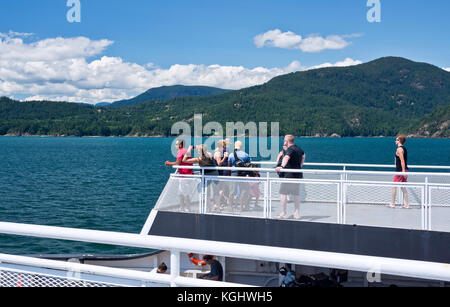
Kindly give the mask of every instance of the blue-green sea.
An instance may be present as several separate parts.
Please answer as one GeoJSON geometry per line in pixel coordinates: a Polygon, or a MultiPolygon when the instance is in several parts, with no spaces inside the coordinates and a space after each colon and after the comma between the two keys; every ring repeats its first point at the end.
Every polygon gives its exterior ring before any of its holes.
{"type": "MultiPolygon", "coordinates": [[[[172,170],[164,166],[165,160],[174,160],[170,150],[173,138],[102,138],[0,137],[0,222],[23,223],[135,233],[139,233],[151,210],[158,198],[172,170]]],[[[395,145],[394,138],[297,138],[296,143],[303,148],[307,155],[307,162],[392,164],[394,160],[395,145]]],[[[0,253],[15,254],[121,254],[147,252],[139,249],[73,242],[0,235],[0,253]]],[[[450,139],[409,139],[406,144],[409,156],[409,164],[450,165],[450,139]]]]}

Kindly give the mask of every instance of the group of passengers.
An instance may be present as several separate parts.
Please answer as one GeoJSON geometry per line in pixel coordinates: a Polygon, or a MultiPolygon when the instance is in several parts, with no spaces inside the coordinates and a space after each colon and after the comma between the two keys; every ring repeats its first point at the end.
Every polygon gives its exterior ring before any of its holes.
{"type": "MultiPolygon", "coordinates": [[[[215,167],[211,169],[203,169],[205,175],[218,176],[232,176],[259,177],[259,173],[255,171],[229,170],[221,170],[220,167],[257,167],[251,164],[250,156],[242,150],[242,143],[238,140],[234,145],[234,150],[232,154],[229,153],[229,140],[218,140],[214,154],[209,153],[205,145],[196,146],[199,157],[193,158],[191,153],[194,147],[184,148],[184,140],[177,140],[176,144],[178,152],[176,162],[166,162],[167,166],[179,165],[184,166],[190,166],[197,164],[202,167],[215,167]]],[[[239,198],[241,212],[248,206],[251,198],[255,197],[255,207],[259,200],[259,185],[258,181],[242,180],[224,181],[212,180],[207,182],[212,185],[212,192],[214,196],[214,210],[220,210],[224,208],[223,203],[227,204],[229,212],[233,210],[234,201],[239,198]]],[[[276,170],[279,176],[285,179],[300,179],[304,176],[298,170],[303,168],[305,160],[305,152],[295,144],[295,138],[291,134],[284,137],[283,150],[278,154],[276,170]]],[[[300,191],[298,182],[287,180],[281,184],[279,192],[280,196],[281,213],[274,218],[282,219],[300,219],[300,191]],[[294,215],[287,216],[286,207],[289,195],[293,197],[295,208],[294,215]]],[[[397,149],[395,155],[396,172],[403,174],[394,176],[394,182],[401,183],[407,182],[408,165],[407,160],[407,151],[404,145],[407,138],[403,135],[399,135],[396,139],[397,149]]],[[[192,192],[192,188],[185,180],[180,180],[179,188],[180,200],[180,208],[183,212],[189,210],[190,199],[188,195],[192,192]]],[[[401,187],[404,203],[403,208],[410,209],[406,187],[401,187]]],[[[388,206],[395,209],[397,187],[392,187],[392,201],[388,206]]],[[[192,175],[193,169],[178,168],[179,174],[192,175]]]]}
{"type": "MultiPolygon", "coordinates": [[[[234,149],[232,153],[229,152],[230,144],[229,140],[218,140],[214,153],[209,152],[205,144],[195,146],[198,152],[198,157],[193,157],[192,153],[194,146],[190,146],[186,149],[184,145],[184,140],[178,139],[175,144],[177,147],[177,160],[173,162],[166,161],[166,166],[191,166],[195,164],[205,168],[203,171],[205,175],[218,176],[259,177],[259,172],[256,170],[242,171],[242,169],[232,170],[227,169],[221,170],[220,167],[244,167],[253,168],[258,166],[251,164],[251,159],[249,155],[242,150],[242,142],[238,141],[234,143],[234,149]]],[[[220,211],[227,207],[228,211],[232,212],[234,203],[238,200],[240,209],[242,211],[249,208],[251,200],[255,200],[254,210],[262,209],[258,204],[260,195],[259,182],[245,180],[241,181],[213,180],[208,180],[208,189],[212,192],[214,205],[212,210],[216,211],[220,211]]],[[[301,173],[289,173],[279,172],[283,169],[301,169],[305,160],[305,154],[302,149],[294,144],[294,138],[291,134],[285,137],[283,150],[278,157],[278,164],[276,169],[280,176],[286,178],[303,178],[301,173]]],[[[298,183],[282,183],[280,189],[280,198],[282,210],[281,214],[276,218],[287,218],[286,211],[286,204],[288,199],[288,195],[293,195],[295,206],[295,213],[291,218],[300,219],[299,211],[300,201],[298,183]]],[[[179,188],[180,200],[180,211],[189,211],[190,197],[188,196],[192,191],[192,187],[184,180],[180,180],[179,188]]],[[[178,171],[180,175],[193,175],[193,168],[179,168],[178,171]]]]}

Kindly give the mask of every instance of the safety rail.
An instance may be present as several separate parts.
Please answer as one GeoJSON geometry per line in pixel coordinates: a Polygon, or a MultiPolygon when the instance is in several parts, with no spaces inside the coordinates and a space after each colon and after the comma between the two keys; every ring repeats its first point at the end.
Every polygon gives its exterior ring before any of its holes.
{"type": "Polygon", "coordinates": [[[296,249],[223,242],[122,233],[48,226],[18,224],[10,223],[0,223],[0,234],[15,235],[123,246],[163,250],[170,250],[170,275],[143,272],[129,269],[107,267],[26,257],[0,254],[0,285],[23,287],[35,286],[36,276],[43,277],[54,280],[60,279],[86,286],[90,283],[99,286],[155,286],[162,285],[175,287],[179,286],[188,287],[225,287],[250,286],[241,284],[200,280],[180,276],[180,254],[189,252],[218,255],[228,257],[259,260],[280,263],[287,263],[328,268],[335,268],[354,271],[369,272],[430,280],[450,281],[450,264],[400,259],[296,249]]]}
{"type": "MultiPolygon", "coordinates": [[[[385,164],[363,164],[341,163],[305,163],[304,166],[311,167],[311,166],[330,167],[338,167],[344,170],[350,168],[395,168],[395,165],[385,164]]],[[[450,166],[425,165],[409,165],[408,168],[411,169],[433,169],[450,170],[450,166]]],[[[268,161],[256,161],[255,164],[264,165],[276,165],[278,162],[268,161]]]]}
{"type": "MultiPolygon", "coordinates": [[[[303,179],[293,179],[279,178],[274,168],[261,167],[257,168],[174,166],[175,169],[192,169],[198,173],[191,175],[172,174],[154,209],[172,211],[179,210],[178,197],[184,194],[190,197],[190,201],[196,205],[188,210],[192,212],[206,214],[230,214],[249,217],[274,218],[281,209],[279,190],[282,185],[291,184],[299,191],[301,210],[307,214],[300,219],[308,221],[413,229],[450,232],[450,173],[428,172],[410,172],[406,174],[401,172],[383,171],[348,170],[349,167],[392,167],[391,165],[349,164],[315,164],[313,165],[343,167],[343,170],[306,169],[298,170],[281,169],[280,173],[303,173],[303,179]],[[245,193],[252,194],[248,191],[253,188],[257,196],[247,197],[256,204],[257,210],[244,210],[247,203],[239,209],[235,199],[227,207],[223,200],[214,200],[215,195],[235,189],[241,182],[240,189],[245,193]],[[258,171],[259,177],[226,176],[211,175],[206,173],[213,170],[244,171],[258,171]],[[394,210],[386,206],[391,204],[394,192],[397,205],[406,204],[406,196],[411,210],[394,210]],[[408,182],[391,182],[394,175],[408,176],[408,182]],[[406,194],[401,190],[406,188],[406,194]]],[[[423,169],[450,169],[446,166],[414,166],[423,169]]],[[[273,162],[255,162],[268,165],[273,162]]]]}
{"type": "Polygon", "coordinates": [[[169,269],[171,274],[160,274],[129,269],[108,267],[12,255],[0,254],[0,287],[42,287],[50,284],[55,287],[60,287],[64,285],[75,286],[109,287],[114,286],[146,286],[155,287],[159,286],[184,287],[234,287],[251,286],[233,283],[217,282],[180,276],[180,260],[182,251],[202,253],[211,252],[223,252],[223,250],[210,249],[210,243],[194,240],[141,235],[125,233],[90,230],[48,226],[7,223],[0,222],[0,233],[4,234],[64,240],[151,249],[164,250],[169,250],[171,253],[169,269]],[[39,280],[48,280],[43,282],[39,280]]]}

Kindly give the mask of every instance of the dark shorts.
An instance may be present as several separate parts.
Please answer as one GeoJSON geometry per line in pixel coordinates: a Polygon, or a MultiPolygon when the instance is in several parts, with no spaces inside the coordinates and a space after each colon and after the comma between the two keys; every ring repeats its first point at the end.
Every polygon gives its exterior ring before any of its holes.
{"type": "Polygon", "coordinates": [[[284,195],[292,195],[296,196],[300,195],[300,184],[298,183],[281,183],[280,187],[279,194],[284,195]]]}
{"type": "MultiPolygon", "coordinates": [[[[296,183],[281,183],[280,189],[279,193],[283,195],[292,195],[296,196],[300,195],[300,182],[296,183]]],[[[285,173],[284,178],[289,179],[301,179],[303,178],[303,174],[301,173],[285,173]]]]}

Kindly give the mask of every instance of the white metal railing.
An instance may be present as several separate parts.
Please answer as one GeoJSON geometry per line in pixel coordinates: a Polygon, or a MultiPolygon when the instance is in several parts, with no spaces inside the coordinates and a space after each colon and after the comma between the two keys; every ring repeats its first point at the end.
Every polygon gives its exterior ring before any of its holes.
{"type": "MultiPolygon", "coordinates": [[[[431,280],[450,281],[450,264],[448,264],[347,254],[285,248],[199,240],[168,237],[148,236],[134,234],[45,226],[8,223],[0,223],[0,233],[5,234],[75,241],[153,249],[166,250],[171,251],[170,275],[165,275],[139,271],[41,259],[0,254],[0,274],[4,271],[11,271],[27,274],[32,271],[28,268],[40,268],[42,274],[52,275],[47,272],[51,269],[66,272],[75,272],[99,277],[139,281],[144,286],[146,282],[174,286],[209,287],[213,286],[224,287],[247,286],[239,284],[199,280],[180,276],[180,256],[182,252],[206,253],[228,257],[247,259],[253,259],[278,263],[287,263],[329,268],[336,268],[354,271],[369,272],[431,280]]],[[[115,285],[122,285],[116,282],[105,283],[115,285]]],[[[72,274],[70,279],[77,279],[72,274]]]]}
{"type": "MultiPolygon", "coordinates": [[[[333,167],[340,168],[344,170],[351,168],[395,168],[395,165],[383,164],[363,164],[341,163],[305,163],[304,166],[312,167],[316,166],[323,167],[333,167]]],[[[409,169],[433,169],[446,170],[450,170],[450,166],[423,165],[408,165],[409,169]]],[[[275,165],[278,163],[271,161],[257,161],[254,163],[261,165],[275,165]]]]}
{"type": "MultiPolygon", "coordinates": [[[[177,170],[181,168],[194,170],[199,172],[193,175],[181,175],[177,172],[171,175],[168,185],[172,183],[172,188],[166,187],[155,208],[159,210],[177,210],[177,196],[182,192],[173,190],[181,183],[191,183],[189,192],[192,197],[193,202],[198,203],[198,207],[195,211],[202,214],[213,213],[211,209],[212,195],[215,186],[229,186],[241,182],[251,185],[258,185],[262,209],[257,212],[248,213],[232,212],[236,215],[251,216],[266,218],[274,218],[274,210],[279,209],[279,194],[277,190],[278,186],[287,183],[298,184],[298,189],[303,191],[299,194],[303,203],[307,208],[310,204],[328,204],[335,207],[331,219],[322,221],[343,224],[356,224],[386,227],[395,227],[415,229],[443,231],[450,232],[450,173],[424,172],[410,172],[406,174],[409,182],[403,183],[394,183],[391,178],[395,175],[406,175],[404,173],[385,171],[348,170],[349,167],[394,167],[390,165],[350,164],[320,164],[314,163],[315,166],[335,166],[344,168],[339,170],[310,169],[294,170],[282,169],[282,173],[302,173],[305,179],[293,179],[277,178],[275,169],[263,167],[250,170],[260,172],[260,177],[215,176],[205,175],[205,171],[214,170],[247,171],[249,168],[222,167],[174,166],[177,170]],[[378,212],[372,207],[373,215],[366,215],[360,210],[359,214],[356,212],[364,206],[379,205],[387,205],[392,202],[393,189],[398,190],[395,195],[403,202],[403,194],[399,188],[406,188],[410,206],[416,210],[400,212],[394,211],[386,212],[385,208],[378,206],[378,212]],[[383,217],[391,215],[397,216],[391,222],[383,217]],[[171,201],[166,195],[172,196],[171,201]],[[431,214],[434,210],[438,214],[431,214]]],[[[423,169],[450,169],[446,166],[414,166],[423,169]]],[[[320,213],[319,206],[315,205],[316,213],[320,213]]],[[[269,165],[273,162],[255,162],[269,165]]],[[[226,214],[228,210],[224,210],[221,214],[226,214]]]]}
{"type": "Polygon", "coordinates": [[[1,272],[17,272],[21,274],[36,274],[64,279],[69,279],[83,282],[95,280],[97,283],[114,286],[147,285],[162,285],[176,287],[180,286],[187,287],[231,287],[250,286],[233,283],[218,282],[184,277],[180,276],[180,255],[181,251],[200,253],[212,252],[209,243],[195,240],[150,236],[113,232],[34,225],[30,225],[0,222],[0,233],[6,234],[76,241],[103,244],[163,250],[171,250],[170,275],[119,268],[115,268],[35,258],[11,255],[0,254],[0,287],[2,280],[1,272]],[[56,270],[61,273],[50,272],[48,270],[56,270]],[[38,273],[34,268],[39,268],[38,273]]]}

